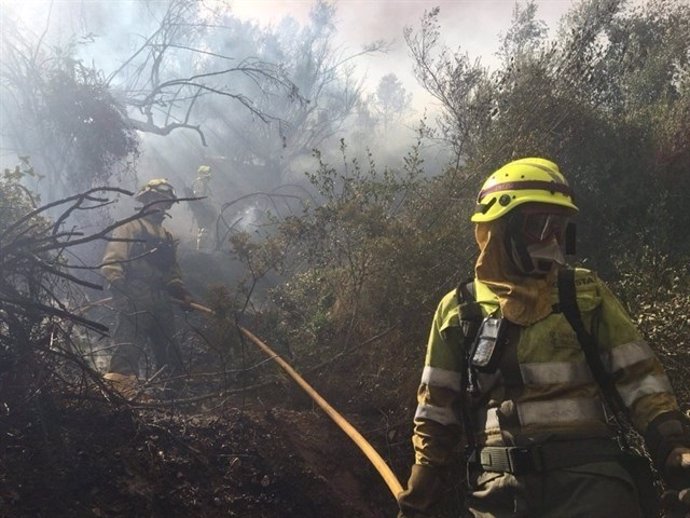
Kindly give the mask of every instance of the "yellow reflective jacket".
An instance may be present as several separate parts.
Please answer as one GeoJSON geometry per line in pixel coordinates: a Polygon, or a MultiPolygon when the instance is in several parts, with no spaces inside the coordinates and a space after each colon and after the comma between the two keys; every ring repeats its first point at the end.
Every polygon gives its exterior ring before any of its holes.
{"type": "Polygon", "coordinates": [[[151,296],[150,291],[166,291],[184,286],[176,255],[176,243],[172,235],[164,227],[145,218],[141,218],[127,223],[115,229],[112,237],[118,241],[109,241],[105,251],[101,271],[109,283],[122,279],[129,285],[128,293],[136,297],[138,291],[143,296],[151,296]]]}
{"type": "MultiPolygon", "coordinates": [[[[593,378],[577,336],[562,313],[553,313],[526,328],[517,326],[502,352],[496,372],[477,375],[478,394],[471,397],[461,393],[465,350],[460,317],[467,308],[467,302],[459,302],[455,289],[442,299],[433,318],[421,383],[419,388],[413,442],[417,464],[443,465],[450,462],[455,448],[465,437],[458,409],[469,413],[476,445],[518,446],[553,440],[616,436],[616,430],[607,420],[599,387],[593,378]]],[[[585,326],[597,340],[604,364],[611,375],[637,430],[644,434],[652,421],[661,414],[678,411],[678,406],[663,368],[619,301],[593,272],[577,268],[575,275],[577,301],[585,326]]],[[[497,299],[488,287],[475,279],[476,298],[484,316],[500,312],[497,299]]],[[[558,290],[554,287],[552,303],[558,303],[558,290]]]]}

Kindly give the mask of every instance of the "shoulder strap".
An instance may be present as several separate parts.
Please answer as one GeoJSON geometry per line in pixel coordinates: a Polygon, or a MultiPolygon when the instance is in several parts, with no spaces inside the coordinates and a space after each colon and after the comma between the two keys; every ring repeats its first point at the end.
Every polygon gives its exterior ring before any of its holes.
{"type": "Polygon", "coordinates": [[[463,343],[466,349],[471,346],[479,329],[483,316],[481,306],[476,301],[476,293],[474,279],[463,281],[456,289],[456,296],[459,306],[464,304],[462,312],[459,315],[462,331],[464,336],[463,343]]]}
{"type": "Polygon", "coordinates": [[[606,370],[600,355],[598,345],[594,336],[586,330],[577,302],[575,282],[575,270],[570,268],[564,268],[559,271],[558,276],[559,306],[562,312],[575,332],[593,376],[599,386],[608,405],[614,413],[619,426],[623,424],[621,420],[627,421],[626,407],[619,393],[616,389],[612,376],[606,370]]]}
{"type": "Polygon", "coordinates": [[[474,279],[463,281],[457,288],[458,300],[460,302],[472,302],[476,300],[476,295],[475,290],[474,279]]]}
{"type": "Polygon", "coordinates": [[[469,385],[470,372],[468,355],[480,327],[482,315],[481,309],[476,299],[474,279],[460,283],[456,290],[456,297],[459,304],[465,304],[464,314],[459,314],[463,336],[462,344],[463,350],[461,357],[461,379],[460,390],[463,401],[458,408],[466,440],[465,453],[465,462],[476,452],[475,431],[476,427],[470,414],[469,385]]]}

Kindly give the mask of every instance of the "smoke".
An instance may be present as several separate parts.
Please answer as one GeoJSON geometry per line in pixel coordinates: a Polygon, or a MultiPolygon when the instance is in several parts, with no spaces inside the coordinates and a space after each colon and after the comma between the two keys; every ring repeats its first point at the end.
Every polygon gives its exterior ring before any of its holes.
{"type": "MultiPolygon", "coordinates": [[[[436,106],[411,77],[412,64],[401,37],[404,25],[416,26],[428,3],[423,1],[345,1],[329,4],[321,2],[127,1],[86,0],[67,2],[2,2],[3,23],[16,25],[18,34],[35,48],[39,43],[52,59],[73,60],[94,71],[119,102],[127,106],[128,116],[147,131],[138,131],[140,149],[132,170],[124,160],[110,182],[132,190],[151,178],[168,178],[182,194],[192,186],[199,165],[210,165],[212,190],[206,202],[216,209],[254,192],[269,193],[284,184],[307,185],[304,174],[317,168],[311,152],[318,148],[327,162],[340,163],[340,140],[346,141],[348,157],[365,162],[370,151],[379,169],[401,169],[404,156],[417,139],[423,118],[432,126],[436,106]],[[408,109],[392,118],[376,108],[376,92],[381,79],[393,73],[410,99],[408,109]],[[187,122],[188,127],[159,136],[150,130],[187,122]],[[374,42],[384,42],[377,51],[361,52],[374,42]],[[177,80],[177,90],[160,86],[177,80]],[[207,89],[182,84],[181,79],[196,85],[203,83],[207,89]],[[232,67],[253,70],[220,73],[232,67]],[[203,73],[213,74],[198,80],[189,80],[203,73]]],[[[508,26],[513,2],[441,2],[444,34],[450,35],[449,47],[460,43],[468,52],[491,61],[499,32],[508,26]]],[[[14,154],[38,155],[43,143],[22,141],[7,126],[21,126],[21,119],[3,117],[0,141],[4,166],[13,166],[14,154]]],[[[228,221],[241,221],[240,227],[261,226],[261,210],[276,208],[264,198],[248,198],[247,203],[234,205],[235,214],[226,214],[228,221]]],[[[184,242],[195,243],[197,230],[194,213],[187,204],[174,206],[169,224],[184,242]]],[[[444,149],[427,140],[421,148],[427,174],[441,173],[447,158],[444,149]]],[[[36,185],[45,197],[68,194],[73,181],[59,188],[47,181],[36,185]]],[[[567,3],[542,2],[546,21],[568,8],[567,3]]],[[[112,208],[111,217],[122,217],[134,208],[126,201],[112,208]]]]}

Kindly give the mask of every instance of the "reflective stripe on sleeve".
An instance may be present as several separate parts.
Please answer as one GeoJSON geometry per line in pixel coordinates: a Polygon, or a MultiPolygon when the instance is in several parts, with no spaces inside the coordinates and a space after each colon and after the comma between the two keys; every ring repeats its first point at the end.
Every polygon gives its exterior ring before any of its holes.
{"type": "Polygon", "coordinates": [[[431,420],[439,423],[443,425],[459,424],[458,418],[452,408],[440,407],[428,404],[418,404],[415,414],[415,419],[421,418],[431,420]]]}
{"type": "Polygon", "coordinates": [[[616,347],[611,350],[611,367],[612,371],[616,371],[653,357],[655,355],[645,340],[640,340],[627,343],[616,347]]]}
{"type": "Polygon", "coordinates": [[[430,386],[441,387],[447,388],[460,393],[461,387],[460,373],[458,372],[429,366],[425,366],[423,370],[421,382],[430,386]]]}
{"type": "Polygon", "coordinates": [[[521,425],[560,423],[590,420],[604,420],[604,412],[601,404],[597,399],[587,398],[574,398],[572,399],[559,399],[547,401],[540,401],[522,402],[517,405],[517,409],[521,425]]]}
{"type": "Polygon", "coordinates": [[[633,403],[643,396],[660,393],[669,393],[673,391],[665,374],[658,374],[656,375],[649,375],[638,381],[618,386],[618,390],[626,406],[630,407],[633,403]]]}
{"type": "Polygon", "coordinates": [[[521,364],[520,369],[524,384],[571,384],[588,382],[592,382],[592,376],[588,366],[585,361],[577,361],[575,362],[538,362],[521,364]]]}

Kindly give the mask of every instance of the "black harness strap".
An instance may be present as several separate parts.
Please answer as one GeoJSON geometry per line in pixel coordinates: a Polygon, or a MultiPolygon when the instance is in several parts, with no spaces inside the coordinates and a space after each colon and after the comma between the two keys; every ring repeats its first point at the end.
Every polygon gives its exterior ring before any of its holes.
{"type": "Polygon", "coordinates": [[[476,300],[474,280],[461,283],[456,290],[456,297],[459,305],[463,303],[468,304],[466,314],[460,314],[463,337],[462,345],[463,349],[461,371],[461,383],[460,390],[463,403],[458,410],[460,414],[467,442],[465,450],[466,460],[476,451],[475,429],[470,412],[471,407],[470,403],[469,378],[469,352],[480,327],[482,315],[481,310],[476,300]]]}
{"type": "Polygon", "coordinates": [[[594,378],[600,387],[607,406],[611,409],[618,428],[618,440],[624,453],[618,460],[632,476],[639,494],[639,502],[643,512],[643,516],[659,516],[660,495],[655,475],[651,471],[650,459],[635,452],[631,446],[626,434],[634,429],[627,408],[615,386],[613,378],[605,369],[600,355],[595,337],[586,330],[576,301],[575,271],[569,268],[560,270],[558,277],[559,300],[561,310],[575,332],[580,343],[594,378]]]}
{"type": "MultiPolygon", "coordinates": [[[[622,432],[631,426],[627,415],[627,408],[615,386],[613,378],[606,370],[602,360],[596,340],[592,334],[586,330],[577,302],[575,279],[575,270],[570,268],[562,268],[558,274],[559,308],[575,332],[593,376],[600,388],[606,403],[613,412],[616,422],[622,432]]],[[[622,433],[620,438],[625,439],[622,433]]]]}

